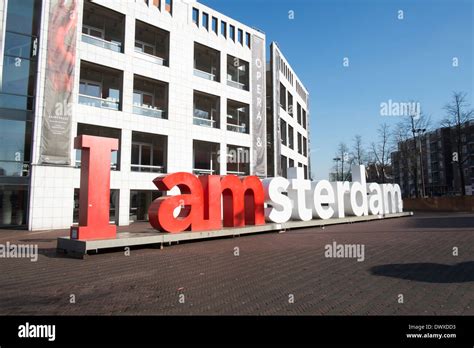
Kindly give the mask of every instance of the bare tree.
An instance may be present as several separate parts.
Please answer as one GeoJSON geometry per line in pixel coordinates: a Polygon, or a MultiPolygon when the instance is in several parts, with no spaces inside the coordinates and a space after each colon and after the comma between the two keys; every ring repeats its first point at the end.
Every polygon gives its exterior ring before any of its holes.
{"type": "Polygon", "coordinates": [[[468,160],[468,156],[465,157],[462,150],[463,137],[466,137],[464,128],[465,124],[474,118],[474,110],[470,109],[470,105],[467,100],[467,94],[463,92],[453,92],[452,98],[451,102],[445,105],[446,117],[442,122],[442,126],[451,128],[455,132],[452,132],[452,139],[456,147],[457,155],[457,161],[459,172],[461,188],[461,193],[464,197],[466,193],[465,186],[464,163],[468,160]]]}
{"type": "Polygon", "coordinates": [[[371,150],[377,174],[381,183],[385,183],[388,178],[387,175],[387,167],[389,166],[390,162],[391,147],[390,142],[390,128],[385,122],[379,128],[377,132],[378,136],[377,143],[372,142],[371,146],[371,150]]]}
{"type": "Polygon", "coordinates": [[[363,145],[362,136],[360,135],[356,135],[353,140],[353,146],[351,155],[353,163],[357,164],[358,165],[362,165],[366,164],[367,160],[367,157],[366,152],[363,145]]]}
{"type": "Polygon", "coordinates": [[[345,180],[350,173],[350,171],[345,172],[345,167],[349,166],[350,167],[351,160],[349,157],[349,150],[347,146],[344,142],[340,142],[338,146],[338,148],[335,154],[336,166],[336,177],[337,181],[340,178],[341,180],[345,180]],[[340,162],[340,177],[339,175],[339,167],[338,162],[340,162]]]}
{"type": "Polygon", "coordinates": [[[421,112],[418,114],[412,114],[397,124],[393,133],[394,146],[400,154],[400,160],[406,162],[404,167],[408,172],[409,177],[413,178],[415,189],[415,196],[419,197],[418,180],[418,168],[419,164],[418,162],[422,160],[421,155],[418,160],[418,156],[421,152],[417,150],[417,135],[422,131],[424,132],[430,130],[431,120],[431,116],[425,114],[421,112]]]}

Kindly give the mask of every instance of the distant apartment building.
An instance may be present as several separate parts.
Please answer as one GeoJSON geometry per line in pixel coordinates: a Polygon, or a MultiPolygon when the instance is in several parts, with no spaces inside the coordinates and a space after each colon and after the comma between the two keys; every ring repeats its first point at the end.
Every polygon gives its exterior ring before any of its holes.
{"type": "Polygon", "coordinates": [[[265,34],[195,1],[185,0],[83,0],[73,1],[51,0],[1,0],[0,8],[0,142],[0,227],[20,226],[32,230],[66,228],[78,220],[81,151],[74,149],[73,140],[76,136],[91,135],[119,139],[119,150],[110,156],[111,180],[110,212],[111,222],[121,225],[148,219],[148,206],[159,194],[152,181],[158,174],[184,171],[199,175],[214,174],[257,175],[261,177],[286,174],[286,166],[301,166],[309,174],[309,123],[308,92],[276,45],[272,43],[270,65],[266,61],[267,44],[265,34]]]}
{"type": "Polygon", "coordinates": [[[474,122],[470,121],[462,126],[462,156],[457,155],[456,136],[456,129],[444,127],[421,135],[415,139],[411,139],[398,143],[398,149],[391,156],[394,182],[400,185],[404,197],[412,197],[425,195],[430,196],[457,195],[461,194],[461,180],[459,172],[459,158],[463,158],[463,168],[465,181],[466,195],[472,195],[474,186],[474,122]]]}

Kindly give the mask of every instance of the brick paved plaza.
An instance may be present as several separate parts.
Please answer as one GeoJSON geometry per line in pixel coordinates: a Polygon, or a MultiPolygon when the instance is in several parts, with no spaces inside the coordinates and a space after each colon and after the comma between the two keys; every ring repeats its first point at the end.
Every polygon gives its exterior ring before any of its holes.
{"type": "MultiPolygon", "coordinates": [[[[276,315],[296,314],[337,315],[364,314],[474,315],[474,214],[418,213],[411,217],[317,228],[186,243],[159,248],[132,249],[129,257],[121,250],[88,256],[85,260],[71,259],[55,252],[56,237],[67,235],[67,231],[34,232],[5,230],[0,231],[0,245],[7,242],[20,244],[37,243],[41,254],[36,263],[26,259],[1,259],[0,300],[0,314],[76,315],[83,314],[253,314],[276,315]],[[325,258],[323,246],[334,242],[341,244],[365,244],[365,261],[361,262],[348,258],[325,258]],[[453,247],[459,247],[459,256],[453,256],[453,247]],[[398,304],[398,295],[403,293],[404,303],[398,304]],[[76,303],[70,304],[71,293],[75,296],[76,303]],[[294,295],[294,303],[289,303],[290,295],[294,295]],[[234,255],[237,246],[240,256],[234,255]]],[[[132,226],[136,230],[150,228],[146,223],[132,226]]]]}

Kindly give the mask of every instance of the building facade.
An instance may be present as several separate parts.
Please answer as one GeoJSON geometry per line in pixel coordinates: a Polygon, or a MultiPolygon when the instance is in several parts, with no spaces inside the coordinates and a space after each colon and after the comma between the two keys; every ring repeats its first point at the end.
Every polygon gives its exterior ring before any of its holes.
{"type": "Polygon", "coordinates": [[[461,156],[459,156],[457,148],[457,133],[455,128],[444,127],[423,134],[414,139],[412,138],[398,144],[398,150],[392,153],[393,182],[399,184],[404,197],[457,195],[461,194],[461,181],[459,167],[459,160],[461,159],[463,168],[466,194],[472,196],[474,181],[474,121],[462,125],[461,138],[461,156]]]}
{"type": "Polygon", "coordinates": [[[215,174],[256,175],[263,177],[284,174],[287,166],[303,166],[309,174],[308,126],[309,122],[308,93],[277,47],[271,46],[271,64],[266,63],[266,35],[197,2],[185,0],[137,0],[133,1],[89,0],[68,1],[52,0],[1,0],[0,5],[0,33],[2,61],[0,104],[0,140],[4,145],[0,151],[0,227],[24,226],[31,230],[67,228],[78,219],[79,187],[81,152],[74,149],[74,137],[81,135],[93,135],[119,139],[119,150],[111,155],[111,222],[121,225],[148,220],[147,207],[159,194],[152,181],[158,174],[185,171],[198,175],[215,174]],[[289,129],[280,138],[278,127],[284,122],[289,129]],[[267,133],[269,121],[275,127],[270,138],[267,133]],[[269,105],[279,105],[277,112],[268,113],[269,105]],[[272,72],[270,82],[267,72],[269,65],[272,72]],[[290,104],[298,111],[290,113],[290,104]]]}
{"type": "Polygon", "coordinates": [[[310,167],[309,118],[309,94],[275,42],[270,45],[270,61],[267,68],[267,151],[267,163],[269,175],[287,177],[287,167],[304,167],[305,178],[310,178],[310,167]]]}

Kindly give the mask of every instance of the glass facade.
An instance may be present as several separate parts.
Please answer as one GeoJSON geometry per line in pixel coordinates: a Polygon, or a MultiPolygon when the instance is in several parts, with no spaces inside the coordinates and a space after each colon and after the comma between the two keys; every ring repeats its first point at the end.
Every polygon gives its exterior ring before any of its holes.
{"type": "Polygon", "coordinates": [[[8,1],[4,38],[3,66],[0,82],[0,153],[0,227],[8,228],[26,225],[27,221],[32,133],[32,126],[37,69],[37,61],[42,0],[22,0],[20,1],[8,1]]]}

